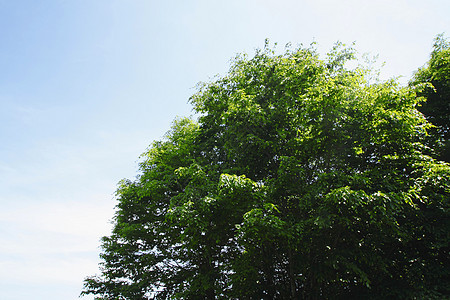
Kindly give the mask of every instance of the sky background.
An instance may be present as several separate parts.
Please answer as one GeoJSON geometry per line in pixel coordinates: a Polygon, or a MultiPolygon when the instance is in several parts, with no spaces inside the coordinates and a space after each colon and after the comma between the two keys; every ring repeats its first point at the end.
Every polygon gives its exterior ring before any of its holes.
{"type": "Polygon", "coordinates": [[[100,238],[109,233],[115,204],[114,193],[117,182],[124,178],[134,178],[137,173],[138,157],[153,140],[161,139],[176,116],[188,116],[193,113],[188,102],[198,82],[210,80],[216,74],[226,74],[232,57],[243,52],[253,55],[255,49],[263,47],[265,38],[278,43],[281,51],[286,43],[310,45],[315,40],[321,53],[325,54],[337,40],[350,44],[355,41],[357,51],[379,56],[379,61],[386,63],[382,73],[383,78],[402,76],[401,82],[406,83],[416,69],[428,60],[434,37],[441,32],[450,35],[450,0],[374,0],[370,1],[352,0],[259,0],[196,1],[90,0],[0,0],[0,299],[44,299],[49,300],[76,299],[81,291],[84,277],[97,273],[100,238]]]}

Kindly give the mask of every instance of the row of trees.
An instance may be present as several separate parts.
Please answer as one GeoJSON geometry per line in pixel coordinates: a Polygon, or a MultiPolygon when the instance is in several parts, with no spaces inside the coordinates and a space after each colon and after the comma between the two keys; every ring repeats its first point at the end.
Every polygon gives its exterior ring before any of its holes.
{"type": "Polygon", "coordinates": [[[117,207],[112,235],[102,238],[101,274],[86,279],[83,294],[95,294],[100,299],[244,299],[434,298],[449,297],[449,219],[450,167],[444,160],[449,161],[449,135],[450,47],[446,40],[439,35],[428,64],[417,72],[409,86],[403,87],[395,80],[368,82],[367,77],[371,70],[362,66],[352,69],[346,68],[346,62],[355,57],[352,49],[337,45],[323,61],[314,47],[293,49],[277,55],[267,44],[251,58],[244,55],[236,57],[228,74],[209,83],[200,84],[197,92],[190,100],[200,119],[177,119],[163,141],[155,141],[142,156],[139,174],[135,180],[123,180],[117,191],[117,207]]]}

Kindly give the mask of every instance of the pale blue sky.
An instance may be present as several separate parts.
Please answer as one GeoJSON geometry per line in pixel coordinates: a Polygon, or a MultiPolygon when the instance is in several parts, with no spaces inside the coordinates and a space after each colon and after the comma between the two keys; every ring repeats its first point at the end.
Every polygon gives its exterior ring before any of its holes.
{"type": "Polygon", "coordinates": [[[286,43],[309,45],[313,41],[318,42],[319,51],[324,54],[338,40],[348,44],[355,41],[357,50],[379,55],[386,64],[383,74],[384,78],[401,75],[405,83],[413,72],[427,61],[436,34],[450,31],[450,0],[371,0],[297,0],[166,1],[120,0],[0,0],[0,140],[0,299],[44,299],[49,300],[76,299],[81,290],[83,278],[97,271],[100,237],[108,233],[115,203],[113,197],[117,181],[123,178],[133,178],[136,174],[138,157],[153,140],[161,138],[176,116],[189,116],[192,112],[187,100],[194,92],[196,83],[226,72],[231,58],[238,52],[253,54],[254,49],[263,46],[265,37],[279,44],[281,50],[286,43]]]}

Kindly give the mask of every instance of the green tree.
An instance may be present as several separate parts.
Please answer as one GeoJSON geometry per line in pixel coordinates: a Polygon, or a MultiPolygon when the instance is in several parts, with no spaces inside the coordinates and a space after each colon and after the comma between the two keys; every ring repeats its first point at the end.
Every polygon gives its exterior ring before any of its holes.
{"type": "Polygon", "coordinates": [[[410,84],[417,87],[419,91],[419,95],[427,100],[418,108],[435,127],[428,144],[434,151],[435,156],[440,159],[450,163],[450,42],[444,38],[443,34],[436,36],[435,41],[429,62],[423,67],[416,72],[414,77],[410,84]]]}
{"type": "Polygon", "coordinates": [[[118,204],[111,236],[103,238],[101,274],[86,279],[83,294],[95,294],[101,299],[330,299],[364,298],[368,299],[439,297],[449,296],[448,277],[448,204],[450,189],[450,166],[425,155],[423,141],[430,125],[417,109],[420,99],[413,88],[399,86],[396,80],[367,82],[368,70],[361,68],[349,71],[344,64],[355,56],[352,49],[337,45],[323,61],[313,47],[288,50],[279,55],[267,45],[253,57],[237,56],[226,76],[200,85],[191,102],[200,116],[197,122],[187,119],[177,120],[163,141],[155,142],[142,156],[139,176],[133,181],[123,181],[117,191],[118,204]]]}

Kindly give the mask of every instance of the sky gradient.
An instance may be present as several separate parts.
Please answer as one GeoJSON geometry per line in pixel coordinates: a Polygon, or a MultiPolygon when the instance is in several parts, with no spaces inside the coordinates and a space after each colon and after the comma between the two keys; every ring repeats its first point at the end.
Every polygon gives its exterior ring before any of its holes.
{"type": "Polygon", "coordinates": [[[117,182],[124,178],[135,178],[139,156],[154,139],[161,139],[176,116],[188,116],[193,113],[188,101],[199,81],[207,81],[217,74],[226,74],[231,58],[242,51],[252,55],[255,49],[263,47],[265,39],[278,43],[281,51],[286,43],[309,45],[313,41],[317,42],[320,53],[325,54],[337,40],[350,44],[354,42],[359,53],[369,52],[385,64],[382,74],[383,78],[403,76],[399,81],[406,83],[416,69],[428,60],[434,37],[441,32],[450,35],[450,0],[375,0],[371,1],[349,0],[233,0],[225,1],[203,0],[154,1],[150,0],[65,0],[0,0],[0,140],[0,300],[43,299],[49,300],[76,299],[81,291],[83,278],[96,273],[101,236],[109,234],[115,205],[114,194],[117,182]]]}

